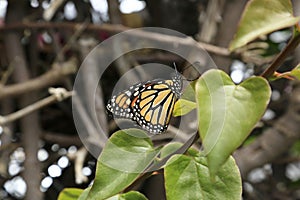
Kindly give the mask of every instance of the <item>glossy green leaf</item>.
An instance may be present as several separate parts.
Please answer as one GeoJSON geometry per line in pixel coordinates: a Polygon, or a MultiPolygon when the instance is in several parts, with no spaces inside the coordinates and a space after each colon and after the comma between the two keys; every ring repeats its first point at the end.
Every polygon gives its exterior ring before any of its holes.
{"type": "Polygon", "coordinates": [[[221,166],[216,176],[214,182],[210,177],[209,170],[207,166],[207,161],[205,157],[194,157],[182,155],[174,155],[167,163],[164,171],[165,181],[166,195],[168,200],[177,200],[196,199],[194,200],[220,199],[241,200],[242,186],[240,175],[238,168],[235,163],[234,159],[231,156],[225,164],[221,166]]]}
{"type": "Polygon", "coordinates": [[[196,96],[198,108],[199,130],[203,143],[204,148],[204,152],[208,157],[208,163],[212,175],[214,175],[222,164],[226,162],[227,159],[234,150],[241,145],[261,117],[264,113],[270,99],[271,91],[269,84],[263,77],[252,77],[246,80],[239,85],[235,85],[230,78],[225,72],[218,70],[209,70],[199,79],[196,85],[196,96]]]}
{"type": "Polygon", "coordinates": [[[153,161],[157,155],[158,155],[159,151],[154,149],[152,143],[150,139],[145,132],[139,129],[129,129],[125,130],[116,131],[108,141],[99,158],[98,159],[96,172],[94,184],[93,184],[88,197],[89,200],[98,200],[105,199],[114,195],[120,192],[130,185],[153,161]]]}
{"type": "Polygon", "coordinates": [[[109,198],[106,200],[147,200],[147,198],[142,194],[136,191],[130,191],[130,192],[122,194],[119,194],[109,198]]]}
{"type": "Polygon", "coordinates": [[[175,117],[184,115],[188,114],[188,113],[196,108],[196,103],[188,100],[183,99],[179,99],[175,104],[173,112],[173,116],[175,116],[175,117]]]}
{"type": "Polygon", "coordinates": [[[234,38],[230,45],[229,49],[232,51],[240,47],[257,38],[258,36],[267,34],[277,30],[289,27],[295,25],[299,21],[300,17],[294,17],[293,14],[292,5],[290,0],[276,0],[272,1],[268,0],[250,0],[245,8],[244,12],[240,21],[238,29],[234,38]]]}
{"type": "Polygon", "coordinates": [[[63,189],[60,193],[58,197],[58,200],[77,200],[80,196],[84,190],[83,189],[75,188],[67,188],[63,189]]]}

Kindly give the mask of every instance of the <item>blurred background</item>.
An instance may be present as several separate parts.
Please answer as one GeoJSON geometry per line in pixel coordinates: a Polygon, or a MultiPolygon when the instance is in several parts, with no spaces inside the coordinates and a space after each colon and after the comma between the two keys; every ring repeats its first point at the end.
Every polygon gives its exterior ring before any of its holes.
{"type": "MultiPolygon", "coordinates": [[[[78,136],[73,120],[71,99],[67,97],[62,101],[47,98],[52,96],[48,91],[48,87],[62,87],[71,92],[78,68],[86,56],[97,44],[115,34],[129,29],[147,26],[162,27],[176,30],[193,38],[207,50],[218,67],[228,73],[236,84],[251,76],[261,73],[265,68],[284,47],[292,34],[292,29],[284,29],[268,35],[263,35],[255,41],[233,53],[228,52],[227,48],[236,31],[238,23],[247,0],[133,0],[0,0],[0,168],[0,199],[55,200],[62,189],[66,187],[86,188],[93,180],[97,160],[87,151],[78,136]],[[33,112],[22,109],[30,105],[33,112]]],[[[300,125],[292,112],[299,94],[299,83],[288,79],[281,79],[271,83],[273,92],[270,105],[262,119],[241,149],[246,146],[251,148],[251,144],[267,131],[273,131],[274,125],[283,132],[293,131],[293,136],[287,147],[285,152],[271,161],[259,166],[251,165],[243,175],[244,185],[243,199],[300,199],[300,125]],[[287,122],[296,123],[295,130],[283,130],[287,122]]],[[[184,60],[169,52],[145,50],[132,53],[117,60],[106,73],[96,94],[96,108],[98,112],[98,119],[105,129],[108,136],[118,129],[105,110],[105,105],[111,94],[113,86],[120,76],[134,66],[150,62],[157,62],[172,66],[175,61],[180,72],[185,66],[184,60]]],[[[163,177],[158,175],[146,180],[137,188],[150,199],[164,199],[163,177]]],[[[284,64],[284,70],[290,70],[299,63],[300,49],[298,48],[284,64]]],[[[156,144],[164,144],[173,135],[167,135],[157,139],[156,144]]],[[[300,1],[294,0],[293,5],[296,15],[300,13],[300,1]]],[[[94,77],[87,71],[86,79],[82,81],[88,89],[89,79],[94,77]]],[[[251,153],[237,152],[237,157],[251,157],[251,153]]],[[[88,118],[88,111],[80,110],[81,113],[88,118]]],[[[106,49],[111,54],[118,49],[106,49]]],[[[176,118],[171,122],[176,125],[176,118]]]]}

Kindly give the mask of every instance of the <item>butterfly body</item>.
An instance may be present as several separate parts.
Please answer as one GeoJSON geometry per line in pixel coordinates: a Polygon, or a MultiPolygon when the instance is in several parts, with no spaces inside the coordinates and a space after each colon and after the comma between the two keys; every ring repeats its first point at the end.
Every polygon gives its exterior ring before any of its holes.
{"type": "Polygon", "coordinates": [[[123,118],[130,119],[134,121],[140,126],[144,129],[152,133],[157,134],[164,132],[168,127],[175,103],[181,94],[182,86],[182,79],[179,74],[175,73],[170,80],[157,79],[150,81],[139,83],[132,86],[127,90],[125,90],[116,95],[112,97],[107,106],[108,111],[109,111],[117,118],[123,118]]]}

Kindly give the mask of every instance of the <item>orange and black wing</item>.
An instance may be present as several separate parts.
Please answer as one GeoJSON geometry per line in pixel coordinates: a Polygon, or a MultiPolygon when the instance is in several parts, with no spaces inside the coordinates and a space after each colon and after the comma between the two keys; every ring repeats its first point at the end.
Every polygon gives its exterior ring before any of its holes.
{"type": "Polygon", "coordinates": [[[152,133],[156,133],[157,134],[165,131],[168,127],[174,106],[175,102],[176,102],[177,98],[175,94],[171,89],[169,85],[164,81],[159,82],[146,85],[145,89],[136,96],[132,101],[131,105],[133,112],[133,120],[137,122],[141,127],[147,130],[152,133]]]}
{"type": "Polygon", "coordinates": [[[180,95],[182,84],[182,80],[180,76],[176,74],[176,76],[171,80],[155,80],[137,84],[132,86],[127,90],[125,90],[116,95],[112,97],[107,106],[107,109],[117,118],[123,118],[130,119],[134,121],[144,129],[152,133],[157,134],[164,132],[168,127],[175,103],[180,95]]]}

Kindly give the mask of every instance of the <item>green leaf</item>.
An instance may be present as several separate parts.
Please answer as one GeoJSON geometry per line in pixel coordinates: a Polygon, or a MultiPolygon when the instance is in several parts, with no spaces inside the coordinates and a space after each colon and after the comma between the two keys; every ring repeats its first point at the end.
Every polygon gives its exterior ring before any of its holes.
{"type": "Polygon", "coordinates": [[[216,173],[219,168],[227,159],[234,150],[241,145],[261,117],[264,113],[270,99],[271,91],[269,84],[263,77],[252,77],[246,80],[239,85],[235,85],[230,78],[225,72],[218,70],[209,70],[199,79],[196,85],[196,98],[198,106],[198,110],[199,128],[200,136],[203,142],[204,152],[208,157],[208,162],[212,177],[216,173]]]}
{"type": "Polygon", "coordinates": [[[300,64],[299,64],[290,72],[289,76],[290,75],[298,79],[299,81],[300,79],[300,64]]]}
{"type": "Polygon", "coordinates": [[[240,21],[238,29],[234,38],[230,45],[229,49],[232,51],[240,47],[257,38],[258,36],[267,34],[277,30],[289,27],[295,25],[299,21],[300,17],[294,17],[292,7],[290,0],[276,0],[272,1],[268,0],[250,0],[245,8],[244,12],[240,21]]]}
{"type": "Polygon", "coordinates": [[[75,188],[67,188],[63,189],[60,193],[58,197],[58,200],[77,200],[80,196],[84,190],[83,189],[75,188]]]}
{"type": "Polygon", "coordinates": [[[195,99],[195,85],[196,81],[194,81],[187,85],[181,97],[175,104],[173,112],[173,116],[178,117],[176,116],[181,116],[187,114],[191,111],[196,108],[195,99]]]}
{"type": "Polygon", "coordinates": [[[286,79],[292,79],[293,81],[293,77],[291,76],[291,72],[287,72],[283,73],[274,72],[272,76],[271,74],[270,78],[269,76],[268,79],[270,82],[275,81],[279,79],[285,78],[286,79]]]}
{"type": "Polygon", "coordinates": [[[240,175],[238,168],[235,163],[233,158],[231,156],[228,160],[219,170],[214,181],[210,177],[209,170],[207,166],[207,161],[205,157],[193,157],[182,155],[175,155],[167,162],[164,173],[165,179],[166,196],[168,200],[178,200],[195,199],[199,200],[204,199],[220,199],[241,200],[242,187],[240,175]]]}
{"type": "Polygon", "coordinates": [[[185,87],[185,88],[182,95],[181,94],[181,99],[189,100],[190,101],[195,102],[195,85],[197,81],[195,81],[197,80],[193,81],[185,87]]]}
{"type": "Polygon", "coordinates": [[[184,115],[188,113],[194,109],[196,108],[196,103],[194,102],[183,99],[179,99],[175,104],[173,112],[173,116],[175,116],[175,117],[184,115]]]}
{"type": "Polygon", "coordinates": [[[115,132],[112,136],[108,141],[99,158],[98,159],[95,180],[93,185],[88,196],[88,200],[98,200],[105,199],[114,195],[120,192],[130,185],[153,161],[157,155],[158,155],[159,151],[154,149],[151,141],[147,134],[143,131],[139,129],[128,129],[126,130],[122,130],[115,132]]]}
{"type": "Polygon", "coordinates": [[[85,189],[81,194],[78,199],[79,200],[86,200],[90,191],[91,187],[89,187],[85,189]]]}
{"type": "Polygon", "coordinates": [[[172,153],[176,152],[183,144],[178,142],[173,142],[169,143],[163,146],[163,147],[160,152],[160,159],[164,158],[171,154],[172,153]]]}
{"type": "Polygon", "coordinates": [[[106,200],[147,200],[147,198],[142,194],[136,191],[130,191],[130,192],[123,194],[119,194],[109,198],[106,200]]]}
{"type": "MultiPolygon", "coordinates": [[[[160,154],[160,159],[162,159],[173,153],[175,153],[179,148],[183,146],[183,144],[178,142],[172,142],[167,144],[161,149],[160,154]]],[[[200,153],[196,150],[192,148],[190,148],[187,150],[187,154],[191,155],[195,155],[194,156],[199,154],[200,153]]]]}

